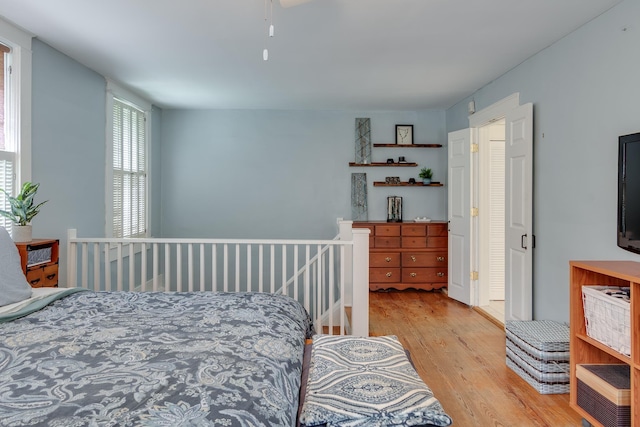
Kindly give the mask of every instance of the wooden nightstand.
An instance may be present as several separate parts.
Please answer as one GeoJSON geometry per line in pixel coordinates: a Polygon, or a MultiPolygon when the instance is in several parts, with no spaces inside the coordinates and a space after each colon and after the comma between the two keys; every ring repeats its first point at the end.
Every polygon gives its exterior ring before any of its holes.
{"type": "Polygon", "coordinates": [[[29,242],[16,243],[21,259],[22,269],[28,281],[32,287],[58,287],[58,281],[59,243],[59,240],[53,239],[35,239],[29,242]]]}

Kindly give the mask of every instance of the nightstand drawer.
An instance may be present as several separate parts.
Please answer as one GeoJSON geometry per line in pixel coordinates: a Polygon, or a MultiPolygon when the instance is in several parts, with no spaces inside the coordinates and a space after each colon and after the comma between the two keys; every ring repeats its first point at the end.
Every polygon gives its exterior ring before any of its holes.
{"type": "Polygon", "coordinates": [[[402,267],[434,267],[447,268],[448,264],[447,255],[445,252],[405,252],[402,256],[402,267]]]}
{"type": "Polygon", "coordinates": [[[400,268],[370,268],[369,275],[370,273],[370,282],[375,283],[384,283],[399,282],[401,279],[400,268]]]}
{"type": "Polygon", "coordinates": [[[27,271],[26,275],[26,279],[29,284],[33,287],[44,287],[44,270],[41,268],[37,268],[33,270],[27,271]]]}
{"type": "Polygon", "coordinates": [[[384,268],[391,267],[400,267],[400,253],[396,252],[389,252],[387,253],[370,253],[370,267],[380,267],[384,268]]]}
{"type": "Polygon", "coordinates": [[[410,268],[402,268],[402,282],[418,283],[439,282],[447,283],[447,268],[410,268]]]}
{"type": "Polygon", "coordinates": [[[58,264],[51,264],[28,269],[26,275],[27,282],[33,287],[58,287],[58,264]]]}
{"type": "Polygon", "coordinates": [[[48,265],[43,268],[43,287],[58,287],[58,264],[53,265],[48,265]]]}

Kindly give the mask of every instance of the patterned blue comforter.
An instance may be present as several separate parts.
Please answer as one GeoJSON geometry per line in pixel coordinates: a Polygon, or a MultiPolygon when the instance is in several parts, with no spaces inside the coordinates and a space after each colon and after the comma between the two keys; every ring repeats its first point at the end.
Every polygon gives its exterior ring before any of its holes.
{"type": "Polygon", "coordinates": [[[45,425],[58,426],[293,426],[296,418],[305,338],[311,336],[311,324],[304,308],[290,298],[265,294],[80,292],[58,300],[41,310],[0,326],[0,426],[45,425]]]}

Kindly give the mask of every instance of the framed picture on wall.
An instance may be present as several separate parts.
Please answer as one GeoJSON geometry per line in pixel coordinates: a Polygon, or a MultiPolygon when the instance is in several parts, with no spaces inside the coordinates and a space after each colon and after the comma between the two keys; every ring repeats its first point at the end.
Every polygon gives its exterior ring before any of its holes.
{"type": "Polygon", "coordinates": [[[413,125],[396,125],[396,144],[401,145],[413,145],[413,125]]]}

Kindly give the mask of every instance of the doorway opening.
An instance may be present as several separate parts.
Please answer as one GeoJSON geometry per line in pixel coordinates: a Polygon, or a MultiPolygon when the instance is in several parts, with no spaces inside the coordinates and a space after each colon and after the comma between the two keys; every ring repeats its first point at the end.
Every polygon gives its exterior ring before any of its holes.
{"type": "Polygon", "coordinates": [[[503,326],[505,319],[505,161],[505,121],[504,117],[478,127],[478,208],[480,212],[478,224],[478,261],[479,281],[478,285],[480,309],[503,326]]]}
{"type": "Polygon", "coordinates": [[[489,306],[491,301],[503,301],[504,320],[532,320],[532,273],[534,237],[532,228],[533,180],[533,103],[519,105],[519,94],[516,93],[484,109],[469,116],[469,128],[451,132],[448,136],[448,172],[449,266],[448,293],[450,297],[475,308],[489,306]],[[492,163],[492,158],[502,158],[504,163],[492,163]],[[481,152],[486,159],[481,168],[480,157],[481,152]],[[486,198],[481,204],[480,188],[486,198]],[[478,174],[482,169],[487,175],[478,174]],[[479,185],[482,178],[485,184],[479,185]],[[495,230],[504,230],[503,234],[495,230]]]}

